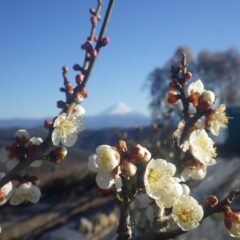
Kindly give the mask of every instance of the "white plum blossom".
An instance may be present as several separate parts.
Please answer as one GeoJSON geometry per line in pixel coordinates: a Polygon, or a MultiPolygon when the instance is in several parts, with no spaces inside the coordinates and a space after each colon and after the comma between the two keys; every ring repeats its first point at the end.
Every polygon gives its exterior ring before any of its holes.
{"type": "Polygon", "coordinates": [[[35,185],[34,185],[30,182],[25,182],[27,183],[23,183],[18,186],[14,188],[13,192],[10,198],[10,202],[8,202],[12,205],[17,205],[21,204],[25,202],[37,203],[39,200],[41,196],[41,193],[39,188],[35,185]]]}
{"type": "Polygon", "coordinates": [[[160,196],[166,194],[166,193],[174,191],[175,186],[178,182],[178,180],[177,179],[173,177],[176,171],[176,168],[174,164],[170,163],[165,160],[161,159],[155,159],[157,160],[151,159],[147,165],[144,176],[144,183],[146,191],[146,192],[151,198],[156,199],[160,198],[160,196]]]}
{"type": "Polygon", "coordinates": [[[65,113],[61,113],[55,120],[53,125],[54,129],[52,133],[52,141],[55,146],[63,145],[66,147],[72,147],[76,142],[78,137],[78,133],[79,133],[82,127],[82,117],[74,114],[74,113],[68,115],[65,113]]]}
{"type": "MultiPolygon", "coordinates": [[[[182,143],[181,144],[181,139],[183,131],[185,127],[185,121],[183,120],[179,122],[178,127],[174,132],[173,134],[173,138],[176,142],[178,147],[180,147],[184,153],[185,152],[189,149],[189,140],[187,139],[182,143]]],[[[199,120],[194,124],[194,128],[197,129],[203,129],[204,127],[204,123],[200,120],[199,120]]]]}
{"type": "Polygon", "coordinates": [[[100,187],[102,189],[109,189],[113,186],[114,182],[114,180],[112,176],[111,172],[101,172],[101,171],[97,173],[96,178],[96,182],[99,188],[100,187]]]}
{"type": "Polygon", "coordinates": [[[228,123],[228,118],[226,115],[226,105],[224,104],[220,104],[218,107],[209,114],[207,115],[206,120],[206,125],[209,130],[210,130],[213,135],[218,136],[220,131],[222,128],[226,128],[228,123]]]}
{"type": "Polygon", "coordinates": [[[122,186],[122,182],[121,177],[117,174],[113,174],[113,170],[119,166],[120,162],[120,156],[116,149],[108,145],[101,145],[96,148],[96,153],[90,156],[89,159],[88,166],[90,170],[96,173],[97,173],[96,178],[96,182],[99,187],[103,189],[110,189],[114,184],[117,191],[120,191],[122,186]]]}
{"type": "Polygon", "coordinates": [[[171,191],[163,193],[157,200],[156,198],[156,204],[161,208],[171,208],[176,200],[177,199],[181,196],[183,195],[187,195],[191,192],[190,191],[189,187],[185,184],[176,183],[175,185],[174,183],[174,187],[171,191]]]}
{"type": "Polygon", "coordinates": [[[178,147],[179,147],[183,150],[182,151],[186,152],[189,148],[189,144],[188,140],[186,140],[182,143],[181,144],[181,139],[182,133],[185,127],[185,122],[182,120],[181,122],[180,120],[177,130],[175,130],[173,134],[173,138],[176,142],[178,147]]]}
{"type": "Polygon", "coordinates": [[[215,164],[216,162],[215,157],[216,159],[216,148],[214,147],[214,143],[212,139],[208,136],[207,132],[203,129],[199,130],[195,130],[190,134],[189,141],[190,150],[193,156],[202,163],[207,166],[215,164]]]}
{"type": "Polygon", "coordinates": [[[188,88],[188,94],[189,96],[196,93],[200,95],[199,96],[204,92],[204,85],[200,79],[196,80],[196,81],[191,83],[188,88]]]}
{"type": "Polygon", "coordinates": [[[186,165],[181,175],[181,179],[184,181],[191,179],[198,181],[204,179],[207,173],[207,166],[198,161],[194,161],[186,165]]]}
{"type": "Polygon", "coordinates": [[[214,103],[216,98],[214,92],[213,92],[209,90],[203,90],[205,91],[201,94],[200,98],[200,102],[204,102],[203,103],[205,102],[210,106],[214,103]]]}
{"type": "Polygon", "coordinates": [[[174,221],[182,230],[187,231],[194,229],[199,226],[199,222],[202,220],[204,214],[202,206],[200,205],[199,204],[197,200],[190,196],[183,195],[176,199],[176,200],[173,204],[172,213],[172,217],[174,221]]]}
{"type": "MultiPolygon", "coordinates": [[[[12,182],[11,181],[9,182],[0,188],[0,206],[4,205],[9,199],[11,195],[13,188],[12,182]]],[[[2,179],[5,175],[5,173],[1,172],[0,173],[0,179],[2,179]]]]}
{"type": "Polygon", "coordinates": [[[195,107],[199,106],[199,107],[203,108],[207,108],[212,105],[215,101],[216,98],[214,92],[213,92],[209,90],[205,90],[202,82],[200,79],[193,82],[191,83],[188,88],[188,94],[190,98],[192,105],[195,107]]]}
{"type": "Polygon", "coordinates": [[[106,172],[110,172],[120,164],[120,156],[116,149],[111,146],[107,145],[101,145],[96,148],[96,162],[99,168],[99,170],[106,172]]]}

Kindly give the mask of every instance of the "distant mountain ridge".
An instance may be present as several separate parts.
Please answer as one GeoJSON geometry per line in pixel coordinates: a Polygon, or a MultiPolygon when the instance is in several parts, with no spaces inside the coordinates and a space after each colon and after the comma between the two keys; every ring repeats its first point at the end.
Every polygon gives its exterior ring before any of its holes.
{"type": "MultiPolygon", "coordinates": [[[[85,129],[99,129],[112,127],[123,128],[127,128],[139,126],[148,126],[151,122],[150,117],[135,111],[130,108],[129,106],[122,102],[121,102],[112,106],[100,113],[96,115],[92,116],[86,115],[84,119],[85,129]]],[[[43,125],[44,119],[32,119],[16,118],[11,119],[0,119],[0,128],[32,128],[37,127],[43,125]]]]}

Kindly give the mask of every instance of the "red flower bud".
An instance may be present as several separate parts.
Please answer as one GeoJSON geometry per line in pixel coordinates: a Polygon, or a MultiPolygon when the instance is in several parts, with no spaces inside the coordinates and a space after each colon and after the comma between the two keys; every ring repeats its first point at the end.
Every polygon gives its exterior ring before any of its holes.
{"type": "Polygon", "coordinates": [[[78,73],[75,77],[75,79],[77,84],[81,84],[84,78],[84,76],[81,72],[79,75],[78,73]]]}
{"type": "Polygon", "coordinates": [[[173,105],[171,106],[175,106],[179,101],[180,97],[180,95],[175,91],[172,90],[168,92],[167,95],[167,99],[166,99],[168,104],[173,105]]]}
{"type": "Polygon", "coordinates": [[[219,202],[217,197],[213,195],[209,196],[205,203],[205,206],[208,207],[215,207],[218,203],[219,202]]]}
{"type": "Polygon", "coordinates": [[[58,101],[57,102],[57,107],[61,109],[66,107],[66,103],[64,101],[60,100],[58,101]]]}
{"type": "Polygon", "coordinates": [[[184,77],[185,77],[186,80],[190,80],[192,77],[192,73],[191,72],[187,72],[184,77]]]}
{"type": "Polygon", "coordinates": [[[73,66],[73,70],[78,71],[82,71],[84,69],[78,64],[74,64],[73,66]]]}
{"type": "Polygon", "coordinates": [[[48,129],[52,127],[53,126],[53,122],[50,120],[46,119],[45,121],[44,119],[44,127],[48,129]]]}
{"type": "Polygon", "coordinates": [[[85,89],[83,89],[82,94],[84,98],[87,98],[89,95],[88,91],[85,89]]]}
{"type": "Polygon", "coordinates": [[[96,9],[94,8],[93,8],[89,9],[89,10],[92,15],[96,15],[96,9]]]}
{"type": "Polygon", "coordinates": [[[137,171],[137,167],[132,163],[127,160],[123,160],[121,165],[123,174],[128,177],[134,176],[135,175],[137,171]]]}
{"type": "Polygon", "coordinates": [[[68,71],[69,70],[67,66],[63,66],[62,69],[63,73],[65,73],[65,75],[68,71]]]}
{"type": "Polygon", "coordinates": [[[175,82],[170,82],[169,84],[169,88],[172,90],[176,90],[178,88],[178,84],[175,82]]]}
{"type": "Polygon", "coordinates": [[[103,46],[103,47],[109,44],[110,40],[110,38],[108,37],[103,37],[105,38],[101,39],[101,46],[103,46]]]}

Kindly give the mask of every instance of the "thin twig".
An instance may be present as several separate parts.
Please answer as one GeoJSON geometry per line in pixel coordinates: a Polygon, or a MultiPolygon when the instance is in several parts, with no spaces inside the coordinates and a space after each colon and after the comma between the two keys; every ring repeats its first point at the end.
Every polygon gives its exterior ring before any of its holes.
{"type": "MultiPolygon", "coordinates": [[[[204,216],[201,222],[200,223],[207,218],[212,215],[219,212],[223,212],[225,206],[230,206],[233,202],[236,197],[240,196],[240,189],[236,189],[232,191],[226,196],[226,197],[215,206],[213,207],[205,207],[204,216]]],[[[146,240],[144,239],[151,240],[166,240],[174,238],[187,232],[179,228],[176,229],[168,232],[158,232],[151,230],[147,232],[146,232],[142,235],[135,238],[133,239],[136,240],[146,240]]]]}

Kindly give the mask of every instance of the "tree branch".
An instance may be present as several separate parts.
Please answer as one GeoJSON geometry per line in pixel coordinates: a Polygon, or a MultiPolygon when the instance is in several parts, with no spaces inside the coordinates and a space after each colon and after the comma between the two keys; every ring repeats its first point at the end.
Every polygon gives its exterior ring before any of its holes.
{"type": "MultiPolygon", "coordinates": [[[[208,217],[214,214],[219,212],[223,212],[225,207],[231,205],[236,197],[240,196],[240,189],[236,189],[232,191],[226,196],[226,197],[215,206],[214,207],[206,206],[204,210],[204,216],[201,222],[208,217]]],[[[165,240],[169,239],[174,238],[187,232],[179,228],[176,229],[168,232],[157,232],[153,230],[146,232],[142,235],[135,238],[133,239],[136,240],[146,240],[144,239],[151,240],[165,240]]]]}

